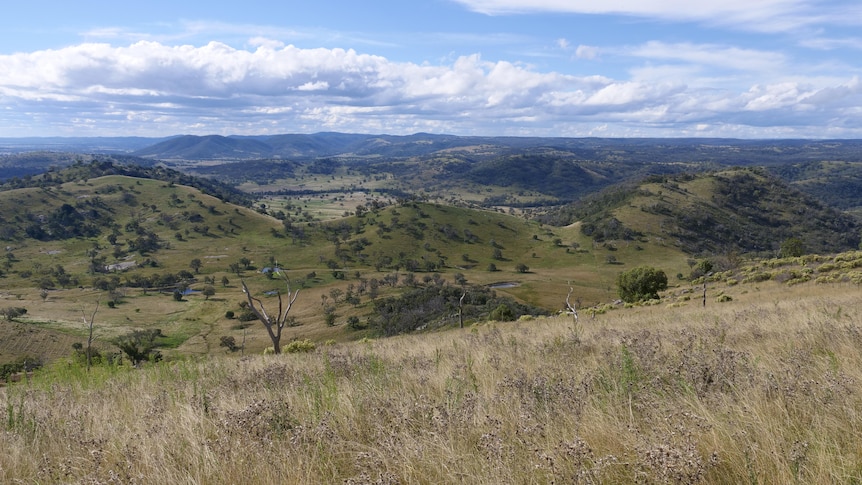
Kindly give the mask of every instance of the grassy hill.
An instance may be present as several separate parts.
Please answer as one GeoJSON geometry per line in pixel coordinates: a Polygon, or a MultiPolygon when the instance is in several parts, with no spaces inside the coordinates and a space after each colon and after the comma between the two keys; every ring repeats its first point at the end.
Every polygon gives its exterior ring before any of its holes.
{"type": "MultiPolygon", "coordinates": [[[[279,265],[303,293],[294,315],[299,326],[289,329],[289,338],[311,338],[317,341],[355,339],[374,331],[377,300],[428,287],[507,283],[491,293],[553,312],[562,308],[570,285],[585,306],[614,299],[613,281],[619,271],[648,261],[674,275],[685,267],[680,252],[656,245],[594,248],[576,227],[552,228],[500,213],[407,200],[391,205],[371,198],[352,215],[327,222],[299,222],[300,206],[277,219],[258,210],[232,205],[187,186],[151,179],[111,175],[46,186],[0,191],[0,232],[5,248],[0,287],[0,306],[26,307],[28,314],[1,328],[6,332],[0,360],[12,361],[34,349],[13,343],[26,336],[48,360],[68,354],[71,340],[81,341],[85,329],[81,318],[99,303],[97,339],[108,348],[111,340],[135,329],[159,329],[167,336],[166,355],[205,354],[217,351],[221,336],[245,339],[249,350],[260,350],[268,344],[263,328],[226,317],[229,311],[241,315],[241,279],[270,306],[277,303],[269,294],[281,284],[259,270],[279,265]],[[209,285],[216,293],[209,298],[198,292],[209,285]],[[336,313],[333,327],[326,324],[326,312],[336,313]],[[193,291],[176,301],[174,291],[193,291]],[[352,317],[360,321],[351,329],[345,325],[352,317]]],[[[437,325],[452,325],[450,313],[441,313],[437,325]]]]}
{"type": "Polygon", "coordinates": [[[587,198],[562,210],[556,217],[566,220],[581,220],[586,233],[600,242],[609,239],[652,240],[676,247],[691,255],[732,254],[776,255],[782,242],[792,237],[802,239],[808,252],[819,253],[839,252],[859,247],[861,226],[857,220],[791,187],[760,169],[733,169],[707,174],[685,174],[650,177],[640,184],[613,188],[595,197],[587,198]]]}
{"type": "Polygon", "coordinates": [[[656,176],[641,185],[606,193],[577,207],[577,223],[558,228],[495,211],[479,210],[405,198],[394,201],[363,191],[342,214],[323,221],[309,216],[309,202],[299,197],[284,205],[236,206],[175,182],[119,175],[74,179],[66,172],[54,173],[51,185],[0,191],[0,235],[6,248],[0,280],[0,307],[26,307],[27,314],[4,326],[0,361],[13,361],[36,347],[49,361],[68,354],[71,340],[81,341],[85,328],[81,319],[100,301],[96,339],[103,348],[112,348],[112,339],[138,329],[159,329],[165,337],[161,347],[169,357],[218,353],[222,336],[245,342],[249,351],[260,351],[270,343],[261,325],[243,320],[241,280],[271,309],[277,304],[275,290],[284,289],[284,282],[261,269],[279,267],[301,293],[285,338],[341,341],[420,328],[428,330],[455,326],[461,286],[468,289],[468,324],[486,319],[496,305],[506,305],[526,315],[562,310],[570,288],[581,307],[601,308],[616,299],[615,279],[620,272],[642,265],[656,266],[670,276],[672,285],[685,283],[695,257],[724,256],[719,269],[738,265],[739,255],[759,251],[769,255],[789,236],[800,237],[810,251],[827,252],[859,245],[855,222],[805,197],[757,170],[733,170],[700,176],[656,176]],[[406,319],[411,304],[424,314],[407,327],[391,326],[393,319],[406,319]]]}

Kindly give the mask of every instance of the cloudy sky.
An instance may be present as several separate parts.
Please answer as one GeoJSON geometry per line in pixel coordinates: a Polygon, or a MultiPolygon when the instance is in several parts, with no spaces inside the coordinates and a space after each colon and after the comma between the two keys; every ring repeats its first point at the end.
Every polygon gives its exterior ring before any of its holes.
{"type": "Polygon", "coordinates": [[[627,137],[862,138],[862,3],[855,0],[284,0],[107,2],[91,0],[4,2],[0,19],[0,136],[160,136],[178,134],[267,134],[329,131],[401,134],[424,132],[472,135],[598,136],[627,137]]]}

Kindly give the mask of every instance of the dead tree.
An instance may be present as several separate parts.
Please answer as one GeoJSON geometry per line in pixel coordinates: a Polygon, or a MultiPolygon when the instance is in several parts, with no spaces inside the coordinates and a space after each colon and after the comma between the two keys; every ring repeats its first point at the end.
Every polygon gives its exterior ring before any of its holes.
{"type": "Polygon", "coordinates": [[[94,327],[94,322],[96,314],[99,308],[99,300],[97,300],[96,305],[88,321],[87,315],[82,306],[81,309],[83,321],[88,327],[88,337],[86,351],[87,367],[88,373],[92,364],[92,347],[94,327]]]}
{"type": "Polygon", "coordinates": [[[459,306],[458,310],[459,322],[459,328],[463,329],[464,327],[463,314],[463,303],[467,293],[465,288],[462,294],[462,295],[459,299],[459,306]]]}
{"type": "Polygon", "coordinates": [[[272,315],[268,314],[261,300],[252,296],[244,280],[241,283],[243,291],[246,295],[249,307],[255,315],[264,325],[273,344],[273,351],[276,355],[281,353],[280,341],[283,328],[289,323],[288,316],[291,309],[299,294],[299,290],[292,291],[288,277],[283,272],[279,272],[285,281],[286,285],[286,294],[283,296],[280,290],[276,290],[276,294],[278,298],[278,310],[276,314],[272,315]]]}
{"type": "Polygon", "coordinates": [[[573,292],[573,287],[570,287],[568,294],[566,298],[566,305],[569,311],[573,317],[573,323],[577,325],[579,319],[577,309],[578,302],[576,301],[574,305],[570,303],[570,298],[573,292]]]}

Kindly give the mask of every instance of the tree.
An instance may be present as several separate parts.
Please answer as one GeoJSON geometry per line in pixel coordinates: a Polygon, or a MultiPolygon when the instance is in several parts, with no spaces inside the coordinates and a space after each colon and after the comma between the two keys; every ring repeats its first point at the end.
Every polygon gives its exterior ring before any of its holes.
{"type": "Polygon", "coordinates": [[[215,288],[211,285],[207,285],[202,289],[202,293],[205,297],[205,300],[207,300],[216,293],[215,288]]]}
{"type": "Polygon", "coordinates": [[[8,321],[11,321],[27,313],[27,309],[22,307],[8,307],[0,309],[0,315],[8,321]]]}
{"type": "Polygon", "coordinates": [[[796,237],[792,237],[787,239],[780,245],[779,258],[799,257],[804,255],[806,251],[803,241],[796,237]]]}
{"type": "Polygon", "coordinates": [[[464,274],[459,272],[455,274],[453,278],[457,284],[463,287],[467,284],[467,279],[464,274]]]}
{"type": "Polygon", "coordinates": [[[157,344],[157,338],[163,336],[160,329],[152,329],[150,330],[137,330],[119,337],[114,340],[115,345],[126,354],[132,363],[136,365],[144,361],[160,361],[162,357],[160,352],[156,350],[157,344]]]}
{"type": "Polygon", "coordinates": [[[516,319],[515,315],[511,308],[504,303],[502,303],[492,311],[489,315],[489,319],[493,321],[512,321],[516,319]]]}
{"type": "Polygon", "coordinates": [[[276,290],[278,301],[278,311],[273,315],[269,315],[266,310],[261,300],[252,296],[245,282],[241,282],[242,289],[247,298],[248,307],[254,314],[264,325],[273,344],[273,351],[276,355],[281,353],[280,341],[283,329],[289,322],[288,315],[299,294],[299,290],[292,291],[289,279],[286,274],[279,270],[276,272],[284,279],[286,286],[286,294],[283,296],[280,290],[276,290]]]}
{"type": "Polygon", "coordinates": [[[360,320],[358,316],[353,315],[349,317],[348,316],[347,323],[348,327],[355,330],[358,330],[363,328],[360,322],[360,320]]]}
{"type": "Polygon", "coordinates": [[[526,264],[522,263],[520,263],[516,265],[516,271],[519,273],[525,273],[529,272],[529,268],[526,264]]]}
{"type": "Polygon", "coordinates": [[[619,274],[617,278],[618,291],[621,299],[626,302],[632,303],[645,300],[658,298],[658,292],[667,289],[667,277],[664,272],[655,268],[647,266],[642,266],[619,274]]]}
{"type": "Polygon", "coordinates": [[[235,338],[232,336],[222,336],[220,339],[220,347],[226,347],[230,352],[234,352],[239,350],[239,346],[237,346],[235,338]]]}
{"type": "Polygon", "coordinates": [[[202,262],[199,258],[195,258],[190,261],[189,265],[192,270],[197,274],[202,266],[202,262]]]}

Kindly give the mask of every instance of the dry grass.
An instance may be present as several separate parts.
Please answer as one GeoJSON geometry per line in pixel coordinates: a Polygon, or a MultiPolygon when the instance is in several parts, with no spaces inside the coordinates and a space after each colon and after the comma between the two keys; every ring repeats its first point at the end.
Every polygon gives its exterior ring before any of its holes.
{"type": "Polygon", "coordinates": [[[774,286],[722,304],[632,308],[583,319],[579,327],[561,318],[483,325],[464,330],[320,347],[311,354],[176,361],[139,369],[97,368],[90,373],[64,364],[0,391],[0,404],[6,412],[0,430],[0,483],[800,483],[859,483],[862,478],[862,323],[856,285],[809,285],[774,286]]]}

